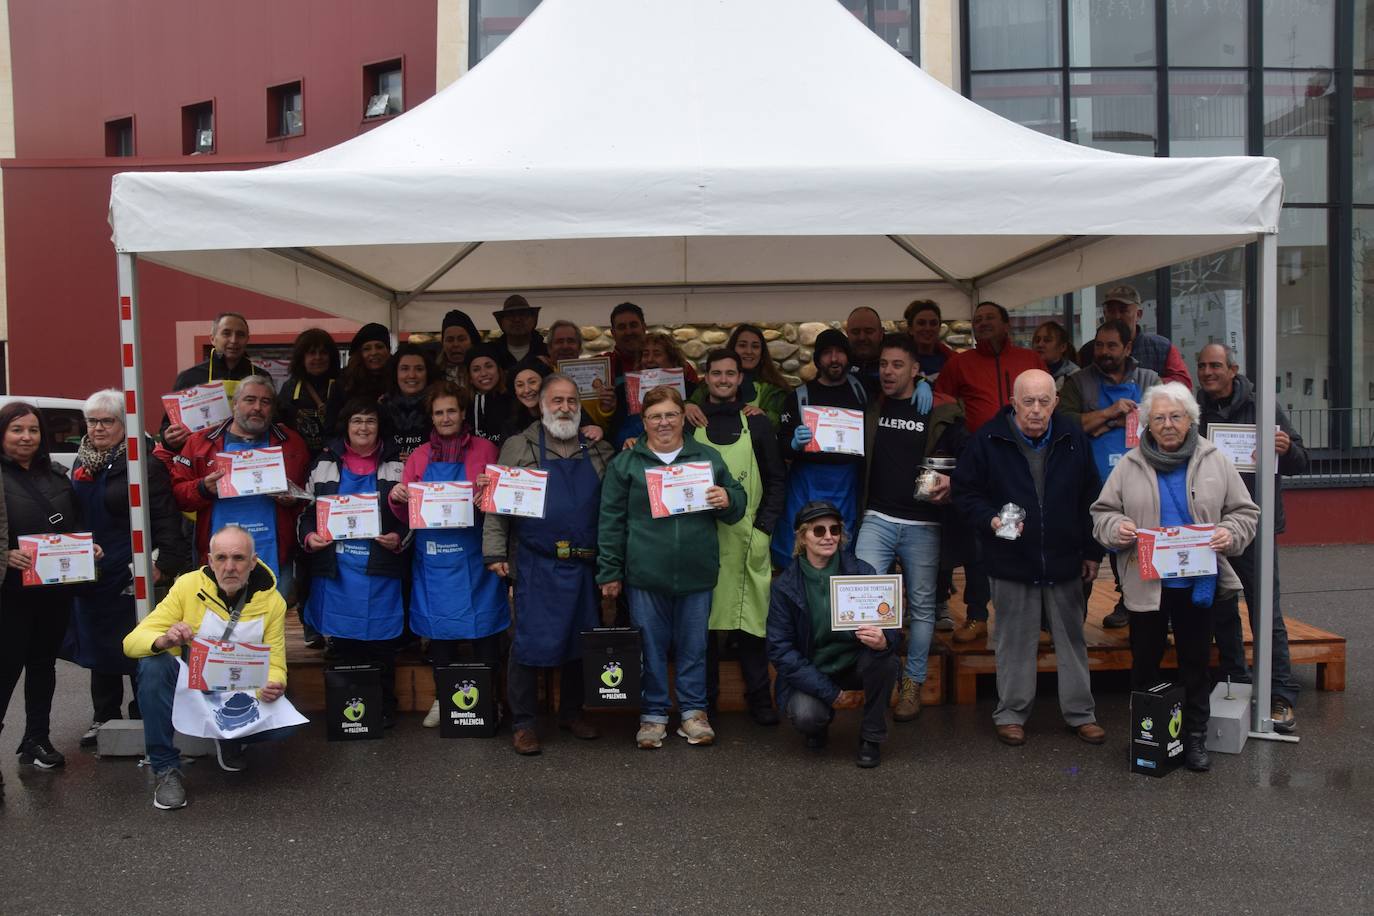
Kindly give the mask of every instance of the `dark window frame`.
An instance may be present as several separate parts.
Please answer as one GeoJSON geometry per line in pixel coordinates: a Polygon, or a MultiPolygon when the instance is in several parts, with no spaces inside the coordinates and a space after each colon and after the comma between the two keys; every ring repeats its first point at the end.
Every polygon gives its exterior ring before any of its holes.
{"type": "Polygon", "coordinates": [[[360,119],[368,124],[387,120],[402,114],[407,110],[405,105],[409,90],[407,80],[405,54],[397,54],[362,64],[362,97],[359,109],[361,113],[360,119]],[[401,78],[401,110],[368,117],[366,112],[369,101],[377,92],[380,74],[399,69],[401,78]]]}
{"type": "Polygon", "coordinates": [[[268,143],[294,139],[305,136],[307,131],[305,80],[303,76],[292,80],[288,80],[269,85],[266,89],[267,113],[266,130],[268,143]],[[300,109],[301,121],[301,130],[295,133],[280,133],[282,109],[282,101],[288,90],[299,93],[301,101],[300,109]]]}
{"type": "Polygon", "coordinates": [[[103,124],[104,134],[104,150],[106,158],[132,158],[138,156],[137,131],[137,120],[135,114],[128,114],[118,117],[106,119],[103,124]],[[128,125],[130,153],[126,154],[111,151],[112,131],[122,131],[126,121],[128,125]]]}
{"type": "Polygon", "coordinates": [[[212,155],[218,152],[217,99],[212,97],[181,106],[181,138],[183,155],[212,155]],[[196,148],[199,115],[208,110],[210,117],[210,129],[212,133],[212,141],[209,150],[199,151],[196,148]]]}

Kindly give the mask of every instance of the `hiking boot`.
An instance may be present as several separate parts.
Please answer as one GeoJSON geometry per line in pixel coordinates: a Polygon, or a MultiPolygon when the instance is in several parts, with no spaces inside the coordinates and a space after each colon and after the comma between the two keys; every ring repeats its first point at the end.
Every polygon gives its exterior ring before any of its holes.
{"type": "Polygon", "coordinates": [[[678,736],[686,738],[690,745],[699,746],[707,746],[713,743],[715,735],[707,716],[704,712],[696,712],[682,720],[677,732],[678,736]]]}
{"type": "Polygon", "coordinates": [[[856,759],[856,765],[861,768],[874,768],[880,765],[880,744],[861,739],[856,759]]]}
{"type": "Polygon", "coordinates": [[[1122,602],[1118,601],[1112,612],[1107,615],[1103,620],[1102,625],[1104,629],[1117,629],[1127,627],[1129,623],[1129,613],[1122,602]]]}
{"type": "Polygon", "coordinates": [[[953,641],[957,643],[966,644],[987,636],[988,625],[986,621],[968,619],[954,631],[953,641]]]}
{"type": "Polygon", "coordinates": [[[65,763],[65,757],[53,747],[48,738],[30,740],[23,742],[17,752],[19,765],[32,765],[44,770],[48,770],[63,767],[65,763]]]}
{"type": "Polygon", "coordinates": [[[1275,730],[1286,735],[1296,730],[1296,717],[1292,706],[1287,700],[1280,698],[1274,698],[1271,704],[1271,719],[1275,730]]]}
{"type": "Polygon", "coordinates": [[[187,803],[187,796],[181,771],[174,767],[170,767],[157,775],[156,779],[153,802],[155,808],[162,810],[173,810],[185,807],[187,803]]]}
{"type": "Polygon", "coordinates": [[[903,677],[901,680],[899,698],[894,711],[894,720],[901,722],[911,721],[916,718],[921,709],[920,691],[922,685],[911,678],[903,677]]]}
{"type": "Polygon", "coordinates": [[[636,736],[637,745],[641,749],[660,749],[667,732],[666,724],[646,721],[641,720],[639,729],[636,736]]]}
{"type": "Polygon", "coordinates": [[[216,740],[216,757],[221,770],[232,773],[241,772],[247,768],[247,764],[245,752],[245,746],[241,741],[224,740],[216,740]]]}
{"type": "Polygon", "coordinates": [[[440,720],[440,705],[438,700],[435,700],[425,717],[422,723],[423,727],[428,728],[433,728],[438,727],[440,720]]]}

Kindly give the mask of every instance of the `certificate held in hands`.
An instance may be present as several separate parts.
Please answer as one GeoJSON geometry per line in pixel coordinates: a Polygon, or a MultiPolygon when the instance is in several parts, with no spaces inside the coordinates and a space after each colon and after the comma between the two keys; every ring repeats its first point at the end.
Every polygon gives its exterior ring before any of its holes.
{"type": "Polygon", "coordinates": [[[335,540],[356,539],[372,539],[381,536],[380,525],[379,496],[375,493],[320,496],[316,502],[317,532],[320,536],[335,540]]]}
{"type": "Polygon", "coordinates": [[[222,382],[212,382],[205,385],[197,386],[161,396],[170,423],[183,425],[192,432],[197,432],[218,424],[231,417],[231,408],[222,382]]]}
{"type": "Polygon", "coordinates": [[[1142,581],[1215,575],[1217,571],[1216,553],[1209,545],[1216,526],[1208,524],[1155,529],[1143,528],[1137,531],[1137,549],[1142,581]]]}
{"type": "Polygon", "coordinates": [[[812,433],[812,440],[806,444],[804,451],[855,455],[861,457],[864,453],[864,413],[858,410],[832,407],[807,406],[802,409],[802,421],[812,433]]]}
{"type": "Polygon", "coordinates": [[[903,624],[903,601],[902,580],[900,575],[830,576],[831,612],[831,631],[855,630],[865,626],[899,630],[903,624]]]}
{"type": "Polygon", "coordinates": [[[218,453],[215,458],[215,469],[224,471],[224,476],[217,481],[217,493],[222,498],[226,498],[285,493],[290,489],[285,470],[283,450],[280,446],[218,453]]]}
{"type": "Polygon", "coordinates": [[[652,517],[657,518],[712,509],[706,498],[706,490],[715,485],[711,462],[688,462],[688,463],[646,468],[645,475],[652,517]]]}
{"type": "Polygon", "coordinates": [[[474,484],[470,481],[429,481],[408,483],[409,505],[409,524],[412,529],[473,527],[474,523],[474,484]]]}
{"type": "Polygon", "coordinates": [[[536,518],[543,518],[548,472],[538,469],[488,465],[485,472],[489,480],[483,496],[481,507],[483,511],[500,515],[536,518]]]}
{"type": "Polygon", "coordinates": [[[557,371],[569,377],[577,385],[580,399],[593,398],[598,396],[598,391],[593,383],[600,380],[604,389],[609,389],[613,383],[609,356],[578,359],[558,360],[557,371]]]}
{"type": "Polygon", "coordinates": [[[23,571],[21,581],[24,586],[34,586],[95,581],[94,543],[92,534],[87,533],[55,534],[20,536],[18,540],[18,549],[32,560],[31,567],[23,571]]]}
{"type": "Polygon", "coordinates": [[[188,666],[188,686],[190,690],[209,691],[255,691],[267,686],[270,667],[270,646],[212,640],[197,637],[191,642],[188,666]]]}
{"type": "Polygon", "coordinates": [[[643,396],[655,388],[666,386],[674,388],[685,401],[686,391],[684,370],[679,368],[668,369],[648,369],[625,374],[625,388],[628,412],[633,416],[641,413],[643,396]]]}

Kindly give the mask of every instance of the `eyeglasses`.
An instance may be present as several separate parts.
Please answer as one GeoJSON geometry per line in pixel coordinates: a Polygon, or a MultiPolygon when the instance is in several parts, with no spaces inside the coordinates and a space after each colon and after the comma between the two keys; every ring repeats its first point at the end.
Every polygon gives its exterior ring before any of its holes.
{"type": "Polygon", "coordinates": [[[1176,426],[1183,425],[1190,417],[1184,413],[1170,413],[1150,416],[1149,421],[1150,425],[1155,426],[1165,425],[1176,426]]]}
{"type": "Polygon", "coordinates": [[[843,528],[841,524],[832,524],[828,526],[819,524],[814,526],[809,530],[813,537],[820,538],[826,536],[827,532],[831,537],[838,537],[843,533],[843,528]]]}
{"type": "Polygon", "coordinates": [[[645,423],[653,425],[663,425],[673,423],[680,419],[684,414],[679,411],[670,411],[652,416],[645,415],[645,423]]]}
{"type": "Polygon", "coordinates": [[[349,419],[349,425],[363,427],[375,427],[379,425],[379,421],[377,417],[369,416],[354,416],[349,419]]]}
{"type": "Polygon", "coordinates": [[[100,429],[109,429],[117,426],[122,422],[119,418],[105,417],[86,417],[86,422],[88,427],[100,429]]]}

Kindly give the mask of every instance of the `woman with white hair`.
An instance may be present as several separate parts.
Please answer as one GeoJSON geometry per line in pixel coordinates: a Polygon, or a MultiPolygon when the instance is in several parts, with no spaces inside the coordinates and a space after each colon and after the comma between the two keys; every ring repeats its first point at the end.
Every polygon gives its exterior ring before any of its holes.
{"type": "MultiPolygon", "coordinates": [[[[71,475],[75,497],[85,523],[104,550],[97,581],[78,590],[62,656],[91,671],[92,725],[79,742],[84,748],[95,745],[98,725],[122,717],[124,676],[131,680],[130,717],[137,717],[136,682],[137,662],[123,655],[122,639],[137,624],[130,565],[132,561],[124,393],[113,388],[92,393],[84,405],[87,434],[82,438],[71,475]]],[[[167,584],[190,564],[189,542],[183,535],[167,469],[160,461],[148,461],[148,494],[144,503],[151,515],[152,545],[156,553],[152,581],[167,584]]],[[[151,442],[144,454],[151,454],[151,442]]]]}
{"type": "Polygon", "coordinates": [[[1236,603],[1241,584],[1225,557],[1239,555],[1255,535],[1259,513],[1233,463],[1209,441],[1199,437],[1199,406],[1188,388],[1174,381],[1147,388],[1138,410],[1144,426],[1139,445],[1122,457],[1091,508],[1095,538],[1106,548],[1117,552],[1124,604],[1131,613],[1132,689],[1144,689],[1159,683],[1159,665],[1167,646],[1168,627],[1172,623],[1185,702],[1183,712],[1184,762],[1191,771],[1206,771],[1210,766],[1205,744],[1209,707],[1208,663],[1212,633],[1213,605],[1220,602],[1236,603]],[[1217,554],[1217,575],[1163,579],[1143,579],[1136,548],[1138,530],[1185,525],[1215,525],[1209,545],[1217,554]]]}

